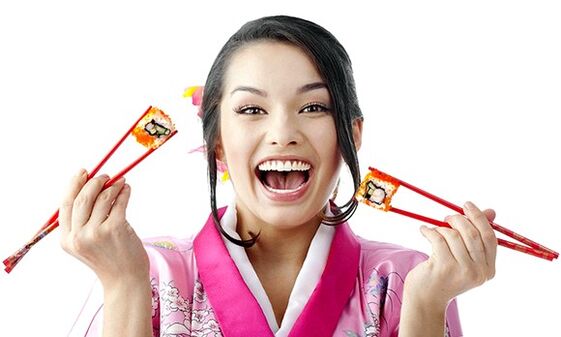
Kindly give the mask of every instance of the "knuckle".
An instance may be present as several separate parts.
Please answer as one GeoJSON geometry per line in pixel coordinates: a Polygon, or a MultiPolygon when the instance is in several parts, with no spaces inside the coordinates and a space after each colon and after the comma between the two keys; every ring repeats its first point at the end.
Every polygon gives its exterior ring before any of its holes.
{"type": "Polygon", "coordinates": [[[478,285],[480,277],[477,271],[470,267],[466,266],[464,266],[461,270],[461,274],[464,280],[465,280],[470,284],[474,285],[474,284],[478,285]]]}
{"type": "Polygon", "coordinates": [[[435,235],[433,239],[434,242],[438,244],[442,244],[446,243],[446,239],[443,236],[441,232],[439,235],[435,235]]]}
{"type": "Polygon", "coordinates": [[[480,239],[480,235],[478,231],[474,229],[469,229],[467,230],[466,231],[466,235],[468,239],[472,241],[476,241],[476,240],[480,239]]]}
{"type": "Polygon", "coordinates": [[[456,240],[461,238],[461,237],[460,233],[456,230],[450,230],[446,232],[448,233],[447,234],[451,239],[456,240]]]}
{"type": "Polygon", "coordinates": [[[487,226],[491,225],[490,224],[486,216],[482,213],[475,214],[474,221],[478,222],[487,226]]]}
{"type": "Polygon", "coordinates": [[[91,199],[90,198],[87,194],[81,194],[74,200],[73,205],[74,206],[81,206],[85,205],[89,203],[91,199]]]}
{"type": "Polygon", "coordinates": [[[79,234],[75,235],[72,241],[74,250],[79,254],[83,255],[90,251],[92,246],[98,245],[98,237],[96,231],[88,230],[82,230],[79,234]]]}
{"type": "Polygon", "coordinates": [[[486,273],[480,270],[476,269],[474,270],[472,270],[470,279],[472,284],[474,284],[478,286],[483,284],[487,279],[486,273]]]}
{"type": "Polygon", "coordinates": [[[110,190],[106,190],[101,193],[100,193],[98,197],[98,201],[105,202],[107,202],[111,200],[112,199],[112,195],[110,190]]]}
{"type": "Polygon", "coordinates": [[[480,235],[482,235],[482,239],[486,242],[497,244],[497,239],[495,233],[492,231],[485,231],[480,235]]]}
{"type": "Polygon", "coordinates": [[[446,217],[446,220],[449,224],[454,225],[460,220],[461,215],[457,214],[453,214],[446,217]]]}
{"type": "Polygon", "coordinates": [[[71,251],[72,251],[79,255],[83,255],[86,250],[87,252],[87,246],[85,240],[82,240],[79,236],[75,236],[71,241],[70,246],[71,251]]]}
{"type": "Polygon", "coordinates": [[[104,175],[101,175],[92,180],[92,183],[94,183],[99,186],[103,186],[105,184],[109,177],[107,175],[103,174],[104,175]]]}

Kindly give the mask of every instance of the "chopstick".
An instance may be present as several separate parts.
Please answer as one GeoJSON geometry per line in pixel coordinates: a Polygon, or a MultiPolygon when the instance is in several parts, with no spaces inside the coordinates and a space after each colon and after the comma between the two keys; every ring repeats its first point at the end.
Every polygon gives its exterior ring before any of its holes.
{"type": "MultiPolygon", "coordinates": [[[[117,150],[122,144],[130,134],[135,127],[148,113],[152,108],[150,105],[146,110],[124,134],[110,150],[94,168],[88,175],[87,180],[89,180],[97,174],[97,173],[108,160],[117,150]]],[[[57,219],[59,214],[58,208],[56,211],[42,227],[38,231],[36,234],[37,235],[50,225],[57,219]]]]}
{"type": "MultiPolygon", "coordinates": [[[[7,274],[11,271],[35,244],[59,226],[58,218],[59,210],[57,210],[32,238],[21,248],[9,257],[3,261],[7,274]]],[[[131,133],[138,124],[148,113],[153,108],[150,105],[148,108],[119,140],[88,175],[87,180],[90,180],[116,151],[131,133]]],[[[103,190],[113,185],[118,180],[152,153],[160,146],[166,142],[178,132],[174,129],[158,147],[152,147],[105,183],[102,189],[103,190]]]]}
{"type": "MultiPolygon", "coordinates": [[[[529,246],[535,249],[544,251],[548,252],[558,258],[559,253],[552,250],[525,237],[513,231],[499,225],[493,222],[490,222],[492,228],[529,246]]],[[[417,187],[410,184],[400,179],[393,177],[395,179],[402,185],[417,193],[422,195],[453,210],[463,215],[465,215],[462,208],[452,203],[434,195],[417,187]]],[[[369,167],[370,170],[375,168],[369,167]]]]}
{"type": "MultiPolygon", "coordinates": [[[[491,227],[495,230],[528,245],[529,247],[524,246],[501,239],[498,238],[499,245],[533,255],[551,260],[558,257],[560,254],[525,237],[493,222],[490,222],[491,227]]],[[[394,179],[401,185],[436,202],[445,206],[463,215],[465,215],[462,208],[454,204],[395,177],[391,176],[394,179]]],[[[390,211],[415,218],[419,220],[434,224],[440,226],[450,227],[447,223],[432,219],[413,213],[390,206],[390,211]]],[[[370,166],[368,170],[377,171],[383,174],[388,175],[385,173],[370,166]]]]}
{"type": "MultiPolygon", "coordinates": [[[[555,258],[554,254],[548,252],[543,250],[535,249],[534,248],[521,245],[499,238],[497,238],[498,244],[504,247],[508,248],[525,253],[538,257],[551,261],[555,258]]],[[[452,228],[449,224],[445,222],[437,220],[421,215],[407,211],[391,206],[388,211],[392,211],[392,212],[406,216],[441,227],[445,227],[452,228]]]]}
{"type": "MultiPolygon", "coordinates": [[[[112,178],[107,181],[101,189],[104,190],[112,185],[134,167],[143,160],[156,150],[156,148],[151,148],[145,153],[140,157],[126,167],[112,178]]],[[[59,226],[58,217],[50,224],[41,230],[39,231],[37,235],[42,237],[49,233],[54,229],[59,226]]],[[[175,130],[167,138],[164,143],[166,142],[178,132],[175,130]]]]}

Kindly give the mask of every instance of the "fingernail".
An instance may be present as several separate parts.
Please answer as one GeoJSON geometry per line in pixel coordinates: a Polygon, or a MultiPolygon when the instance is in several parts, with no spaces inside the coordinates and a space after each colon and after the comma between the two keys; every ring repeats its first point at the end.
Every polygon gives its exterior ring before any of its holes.
{"type": "Polygon", "coordinates": [[[77,177],[81,177],[85,174],[85,170],[82,168],[80,169],[79,170],[75,176],[77,177]]]}
{"type": "Polygon", "coordinates": [[[474,207],[475,207],[473,203],[469,201],[467,201],[466,203],[465,201],[464,207],[465,209],[470,210],[470,211],[474,209],[474,207]]]}
{"type": "Polygon", "coordinates": [[[109,177],[109,175],[107,174],[102,174],[98,177],[105,179],[108,179],[109,177]]]}

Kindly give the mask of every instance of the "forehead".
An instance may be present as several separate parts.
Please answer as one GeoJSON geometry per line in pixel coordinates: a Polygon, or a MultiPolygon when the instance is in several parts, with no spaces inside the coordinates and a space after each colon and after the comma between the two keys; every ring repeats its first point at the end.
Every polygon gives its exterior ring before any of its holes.
{"type": "Polygon", "coordinates": [[[272,41],[251,42],[233,54],[225,74],[225,81],[224,83],[227,94],[234,87],[240,85],[250,85],[265,89],[267,91],[279,91],[288,90],[293,91],[295,87],[299,87],[306,83],[321,82],[322,78],[313,60],[300,48],[294,45],[287,43],[272,41]]]}

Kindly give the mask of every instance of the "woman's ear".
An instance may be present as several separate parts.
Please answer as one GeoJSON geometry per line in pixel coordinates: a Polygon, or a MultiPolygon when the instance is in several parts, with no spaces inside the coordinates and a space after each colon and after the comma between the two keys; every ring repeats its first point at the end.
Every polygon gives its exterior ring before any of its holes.
{"type": "Polygon", "coordinates": [[[226,159],[224,155],[224,151],[220,140],[217,140],[216,143],[215,147],[215,151],[216,159],[221,162],[225,164],[226,164],[226,159]]]}
{"type": "Polygon", "coordinates": [[[360,148],[362,143],[363,118],[361,117],[354,119],[352,126],[353,139],[357,153],[360,148]]]}

